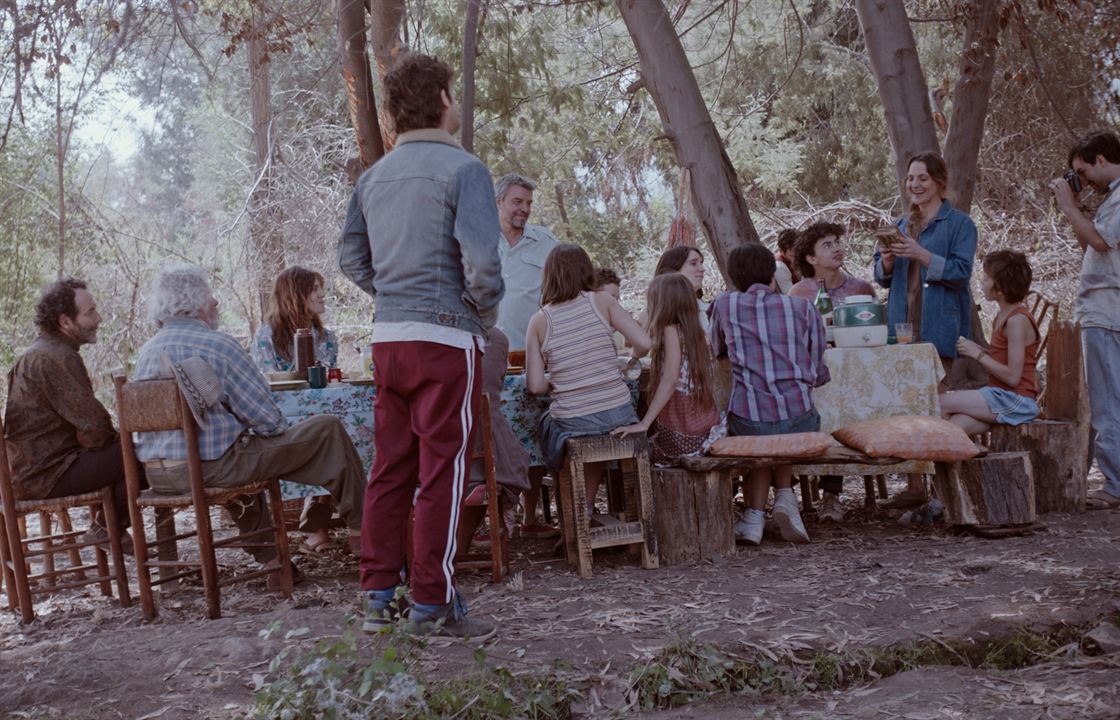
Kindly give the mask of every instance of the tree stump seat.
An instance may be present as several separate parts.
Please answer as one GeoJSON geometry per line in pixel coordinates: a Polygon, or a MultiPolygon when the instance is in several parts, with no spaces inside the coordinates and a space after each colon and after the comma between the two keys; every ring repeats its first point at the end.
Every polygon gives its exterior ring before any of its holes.
{"type": "Polygon", "coordinates": [[[653,468],[652,479],[658,556],[660,563],[667,566],[693,565],[705,560],[734,555],[735,547],[731,509],[732,503],[732,485],[728,471],[695,472],[682,468],[653,468]]]}

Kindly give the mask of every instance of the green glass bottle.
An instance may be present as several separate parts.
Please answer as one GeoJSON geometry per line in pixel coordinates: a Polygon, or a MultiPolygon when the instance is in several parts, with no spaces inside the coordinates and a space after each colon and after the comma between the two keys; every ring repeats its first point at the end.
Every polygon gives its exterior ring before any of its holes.
{"type": "Polygon", "coordinates": [[[819,286],[818,291],[815,297],[814,305],[825,321],[826,324],[831,324],[834,307],[830,296],[828,293],[823,279],[818,280],[819,286]]]}

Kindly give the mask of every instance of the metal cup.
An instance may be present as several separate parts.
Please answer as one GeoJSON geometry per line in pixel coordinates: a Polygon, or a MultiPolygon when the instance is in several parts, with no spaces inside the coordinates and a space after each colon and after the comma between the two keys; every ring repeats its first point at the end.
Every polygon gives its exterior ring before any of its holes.
{"type": "Polygon", "coordinates": [[[309,387],[318,389],[326,387],[327,381],[327,368],[321,365],[316,365],[307,368],[309,387]]]}

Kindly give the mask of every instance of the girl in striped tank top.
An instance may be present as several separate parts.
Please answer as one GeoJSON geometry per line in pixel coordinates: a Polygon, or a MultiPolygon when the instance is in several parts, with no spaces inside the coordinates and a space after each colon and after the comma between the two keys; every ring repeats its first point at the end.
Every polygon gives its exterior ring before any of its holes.
{"type": "MultiPolygon", "coordinates": [[[[637,422],[629,391],[619,366],[612,336],[614,331],[620,332],[639,355],[648,352],[651,342],[643,328],[607,293],[593,291],[595,275],[591,260],[583,249],[573,244],[560,244],[550,253],[543,268],[541,297],[542,307],[530,320],[526,340],[526,383],[528,391],[535,394],[550,394],[553,402],[541,419],[538,435],[543,455],[550,468],[557,469],[563,465],[566,441],[570,438],[606,434],[619,427],[637,422]]],[[[590,513],[602,475],[602,463],[586,467],[587,494],[590,513]]]]}

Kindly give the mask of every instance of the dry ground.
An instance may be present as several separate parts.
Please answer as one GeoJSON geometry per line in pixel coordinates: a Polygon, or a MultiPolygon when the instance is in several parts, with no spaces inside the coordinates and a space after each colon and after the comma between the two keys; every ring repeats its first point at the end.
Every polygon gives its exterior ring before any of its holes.
{"type": "MultiPolygon", "coordinates": [[[[1091,622],[1120,611],[1120,510],[1048,516],[1046,532],[993,541],[900,524],[888,513],[865,513],[858,493],[848,500],[849,518],[840,526],[806,518],[813,544],[796,547],[769,536],[762,547],[701,566],[643,571],[632,566],[625,552],[596,555],[596,575],[584,581],[551,556],[549,541],[516,543],[514,575],[502,585],[489,585],[481,575],[465,575],[462,584],[476,614],[499,622],[499,637],[487,647],[487,662],[516,672],[557,673],[582,693],[573,710],[598,715],[637,713],[628,687],[632,671],[669,646],[688,638],[733,652],[793,661],[825,648],[840,654],[915,640],[984,641],[1027,627],[1040,629],[1091,622]]],[[[220,620],[206,622],[200,597],[192,590],[163,599],[159,620],[144,624],[138,607],[122,609],[94,594],[72,593],[41,601],[37,623],[22,629],[11,613],[0,613],[0,711],[5,717],[122,718],[235,718],[251,709],[253,680],[285,644],[307,646],[317,638],[338,634],[357,607],[356,565],[351,559],[306,557],[299,560],[309,577],[289,602],[265,591],[262,584],[228,591],[220,620]],[[266,640],[257,633],[274,622],[307,632],[285,640],[281,632],[266,640]]],[[[805,690],[785,695],[700,697],[684,706],[651,714],[656,717],[893,718],[1106,718],[1120,715],[1120,653],[1088,657],[1073,645],[1031,667],[1010,671],[928,666],[833,692],[805,690]]],[[[470,647],[453,645],[423,649],[425,669],[433,675],[474,666],[470,647]]]]}

